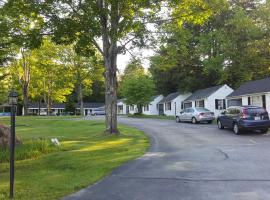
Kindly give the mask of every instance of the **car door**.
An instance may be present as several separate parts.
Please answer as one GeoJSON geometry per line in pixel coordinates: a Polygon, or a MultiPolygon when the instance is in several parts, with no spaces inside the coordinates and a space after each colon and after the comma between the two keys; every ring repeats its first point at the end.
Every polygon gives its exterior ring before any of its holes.
{"type": "Polygon", "coordinates": [[[224,113],[222,113],[222,114],[219,118],[219,119],[221,122],[223,126],[228,127],[229,123],[229,121],[230,109],[226,109],[228,110],[224,111],[224,113]]]}
{"type": "Polygon", "coordinates": [[[181,121],[185,121],[186,119],[186,113],[187,109],[184,109],[184,110],[180,112],[179,117],[181,121]]]}
{"type": "Polygon", "coordinates": [[[229,128],[233,128],[233,125],[235,121],[239,118],[240,113],[240,109],[238,108],[231,108],[228,110],[228,114],[226,114],[226,123],[224,125],[229,128]]]}
{"type": "Polygon", "coordinates": [[[187,121],[191,121],[194,113],[194,109],[193,108],[189,108],[187,111],[187,113],[186,117],[187,115],[186,119],[187,121]]]}

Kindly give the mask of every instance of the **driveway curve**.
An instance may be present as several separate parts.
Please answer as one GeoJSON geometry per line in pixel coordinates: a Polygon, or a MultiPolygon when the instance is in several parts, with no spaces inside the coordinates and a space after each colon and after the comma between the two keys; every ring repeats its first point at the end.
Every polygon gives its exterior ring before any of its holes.
{"type": "Polygon", "coordinates": [[[250,133],[238,136],[234,135],[230,130],[218,130],[215,125],[180,123],[178,124],[171,120],[140,119],[120,117],[119,122],[126,125],[133,126],[145,132],[151,137],[152,143],[151,147],[147,153],[140,158],[130,162],[113,171],[111,175],[93,185],[67,197],[63,200],[235,200],[270,200],[270,134],[263,135],[254,133],[250,133]]]}

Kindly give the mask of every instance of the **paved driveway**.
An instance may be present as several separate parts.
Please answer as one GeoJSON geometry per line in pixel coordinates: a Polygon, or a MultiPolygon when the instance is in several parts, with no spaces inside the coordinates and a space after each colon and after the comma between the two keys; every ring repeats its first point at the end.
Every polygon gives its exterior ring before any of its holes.
{"type": "Polygon", "coordinates": [[[178,124],[173,121],[148,119],[135,119],[121,118],[118,120],[122,123],[134,126],[144,131],[152,137],[152,146],[146,155],[121,167],[116,170],[109,176],[96,184],[65,198],[65,200],[157,200],[266,200],[270,199],[270,134],[262,135],[253,133],[237,136],[228,130],[218,130],[215,125],[202,124],[194,125],[186,123],[182,123],[178,124]]]}

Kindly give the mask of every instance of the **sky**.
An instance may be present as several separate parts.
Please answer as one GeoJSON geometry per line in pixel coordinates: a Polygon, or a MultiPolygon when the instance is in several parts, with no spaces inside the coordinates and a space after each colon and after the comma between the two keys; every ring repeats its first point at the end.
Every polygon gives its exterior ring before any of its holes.
{"type": "MultiPolygon", "coordinates": [[[[137,52],[131,52],[135,54],[132,55],[136,55],[140,54],[142,57],[142,63],[145,69],[148,69],[150,64],[149,60],[149,56],[150,57],[154,55],[154,51],[151,49],[143,49],[137,52]]],[[[123,72],[126,66],[132,57],[128,52],[124,55],[122,54],[118,55],[117,65],[120,72],[120,73],[124,73],[123,72]]]]}

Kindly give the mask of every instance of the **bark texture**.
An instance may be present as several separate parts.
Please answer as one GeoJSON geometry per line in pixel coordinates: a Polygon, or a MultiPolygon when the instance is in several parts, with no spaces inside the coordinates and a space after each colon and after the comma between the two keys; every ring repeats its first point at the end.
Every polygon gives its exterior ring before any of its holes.
{"type": "Polygon", "coordinates": [[[117,123],[117,79],[116,75],[117,69],[117,57],[118,53],[117,42],[117,37],[119,25],[119,6],[118,2],[109,4],[108,6],[108,2],[103,0],[98,0],[98,7],[100,10],[100,22],[102,30],[102,39],[103,45],[102,52],[104,60],[105,68],[105,77],[106,81],[105,85],[106,89],[105,94],[105,100],[106,122],[106,132],[110,134],[118,134],[117,123]],[[111,12],[107,13],[103,11],[110,7],[110,11],[111,12]]]}

